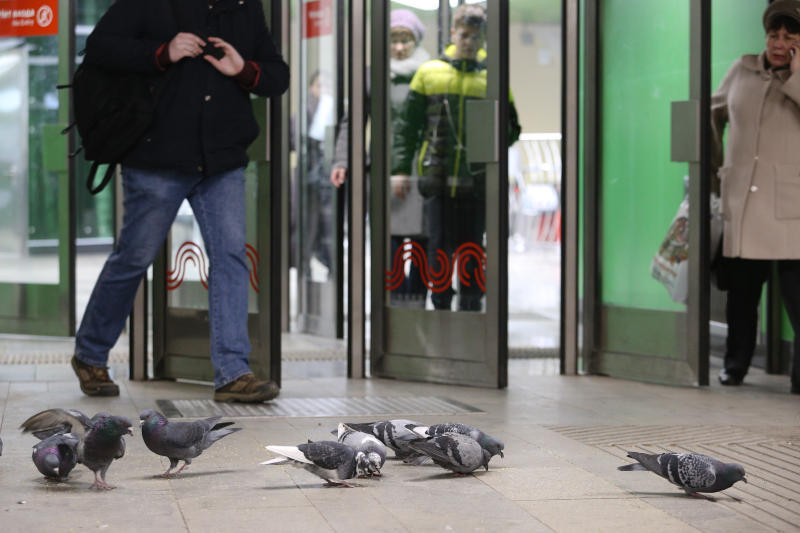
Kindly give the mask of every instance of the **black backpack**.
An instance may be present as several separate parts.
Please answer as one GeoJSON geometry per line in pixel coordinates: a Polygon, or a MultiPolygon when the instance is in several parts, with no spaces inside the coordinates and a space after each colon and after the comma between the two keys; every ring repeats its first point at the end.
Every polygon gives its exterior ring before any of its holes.
{"type": "MultiPolygon", "coordinates": [[[[75,125],[82,140],[82,145],[68,156],[72,158],[84,150],[86,160],[93,162],[87,178],[86,187],[94,195],[101,191],[113,177],[116,166],[135,145],[152,123],[159,97],[171,72],[149,75],[113,70],[84,62],[77,67],[70,85],[58,85],[58,89],[71,88],[73,100],[74,122],[61,132],[66,133],[75,125]],[[98,167],[106,163],[108,167],[100,184],[93,186],[98,167]]],[[[172,0],[173,13],[177,18],[177,8],[172,0]]]]}
{"type": "Polygon", "coordinates": [[[74,122],[61,133],[65,133],[73,126],[77,127],[83,145],[69,155],[74,157],[83,150],[86,161],[93,161],[86,184],[92,195],[100,192],[112,178],[116,166],[135,145],[152,123],[158,98],[166,80],[166,75],[148,77],[138,74],[115,71],[83,62],[77,67],[70,85],[73,95],[74,122]],[[100,184],[93,186],[98,167],[106,163],[108,167],[100,184]]]}

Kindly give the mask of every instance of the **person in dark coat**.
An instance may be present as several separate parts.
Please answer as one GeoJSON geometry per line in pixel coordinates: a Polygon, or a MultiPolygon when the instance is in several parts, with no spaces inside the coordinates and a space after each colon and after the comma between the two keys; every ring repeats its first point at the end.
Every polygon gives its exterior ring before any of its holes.
{"type": "Polygon", "coordinates": [[[108,69],[149,75],[163,72],[167,78],[150,128],[122,160],[124,215],[120,236],[97,281],[76,336],[76,346],[72,364],[84,393],[93,396],[117,396],[120,390],[107,373],[108,354],[123,329],[140,282],[160,249],[184,199],[188,199],[201,230],[210,265],[208,281],[211,361],[214,368],[215,400],[257,402],[272,399],[280,392],[275,383],[257,379],[249,368],[248,308],[249,274],[245,256],[245,168],[248,162],[247,149],[259,133],[251,103],[251,94],[268,97],[282,94],[289,86],[289,69],[272,41],[260,0],[117,0],[106,12],[87,39],[85,61],[108,69]],[[215,48],[220,57],[214,58],[206,46],[215,48]]]}

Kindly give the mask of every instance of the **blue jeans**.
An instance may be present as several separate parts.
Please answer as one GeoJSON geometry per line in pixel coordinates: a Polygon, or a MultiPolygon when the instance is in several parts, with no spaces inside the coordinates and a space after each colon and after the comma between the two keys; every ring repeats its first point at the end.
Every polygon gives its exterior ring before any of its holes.
{"type": "Polygon", "coordinates": [[[183,200],[188,199],[198,222],[209,258],[209,300],[211,361],[214,369],[214,382],[217,389],[250,372],[249,361],[250,346],[247,327],[249,273],[245,258],[245,176],[243,168],[205,177],[168,170],[149,170],[123,168],[124,207],[123,226],[115,249],[106,262],[95,285],[76,337],[75,355],[80,361],[93,366],[106,367],[109,351],[116,342],[130,313],[139,284],[163,244],[183,200]]]}

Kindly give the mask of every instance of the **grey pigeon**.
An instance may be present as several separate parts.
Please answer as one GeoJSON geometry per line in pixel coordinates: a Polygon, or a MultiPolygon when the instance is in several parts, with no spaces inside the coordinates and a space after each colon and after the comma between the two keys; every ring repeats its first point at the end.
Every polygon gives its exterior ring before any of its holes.
{"type": "Polygon", "coordinates": [[[457,433],[447,433],[434,436],[426,440],[419,440],[408,445],[410,449],[431,458],[436,464],[457,474],[468,474],[482,466],[488,471],[488,463],[492,456],[489,451],[483,448],[476,440],[471,437],[457,433]]]}
{"type": "Polygon", "coordinates": [[[337,486],[354,487],[345,480],[356,477],[358,470],[366,469],[367,457],[363,452],[357,452],[348,445],[332,441],[319,441],[306,443],[295,446],[277,446],[269,445],[265,448],[280,457],[260,463],[264,465],[288,464],[305,470],[325,480],[328,486],[337,486]]]}
{"type": "Polygon", "coordinates": [[[403,459],[419,456],[407,447],[411,441],[420,440],[420,436],[413,431],[407,428],[408,425],[419,426],[419,424],[410,420],[400,419],[395,419],[368,423],[344,423],[350,428],[356,431],[372,434],[388,447],[394,451],[396,457],[403,459]]]}
{"type": "Polygon", "coordinates": [[[2,454],[3,444],[2,439],[0,439],[0,456],[2,456],[2,454]]]}
{"type": "Polygon", "coordinates": [[[124,434],[132,434],[132,425],[127,418],[100,412],[90,419],[82,412],[72,409],[60,409],[56,408],[43,411],[30,417],[19,427],[25,432],[30,432],[43,440],[52,435],[68,432],[75,433],[80,439],[77,449],[79,462],[94,472],[95,479],[90,488],[110,490],[114,488],[106,483],[105,476],[108,469],[113,460],[123,457],[125,452],[125,443],[123,438],[124,434]]]}
{"type": "Polygon", "coordinates": [[[413,431],[422,437],[428,438],[447,433],[456,433],[472,437],[475,440],[480,444],[482,448],[488,451],[492,457],[499,454],[502,459],[503,455],[504,444],[499,440],[474,427],[465,424],[457,423],[442,423],[429,426],[407,426],[407,428],[413,431]]]}
{"type": "Polygon", "coordinates": [[[364,453],[367,458],[366,471],[362,471],[361,475],[368,476],[380,476],[382,468],[385,462],[387,453],[386,446],[374,436],[363,432],[354,430],[341,422],[338,427],[338,442],[351,446],[355,451],[364,453]]]}
{"type": "Polygon", "coordinates": [[[42,440],[33,447],[32,459],[36,467],[45,477],[58,480],[65,479],[78,462],[78,446],[81,440],[77,435],[70,433],[58,433],[50,436],[42,440]]]}
{"type": "Polygon", "coordinates": [[[642,470],[648,470],[655,473],[681,488],[689,495],[694,496],[698,493],[713,493],[727,489],[740,480],[746,483],[745,472],[741,465],[734,463],[724,463],[706,455],[691,453],[673,453],[651,454],[636,452],[628,452],[627,456],[638,462],[617,467],[621,470],[625,471],[642,470]]]}
{"type": "Polygon", "coordinates": [[[175,474],[178,474],[206,449],[220,439],[243,428],[226,428],[235,422],[218,423],[222,417],[218,416],[190,422],[170,422],[160,413],[154,410],[145,410],[140,415],[140,423],[142,427],[142,437],[147,447],[156,454],[170,458],[170,467],[160,476],[168,477],[181,459],[185,462],[175,474]]]}

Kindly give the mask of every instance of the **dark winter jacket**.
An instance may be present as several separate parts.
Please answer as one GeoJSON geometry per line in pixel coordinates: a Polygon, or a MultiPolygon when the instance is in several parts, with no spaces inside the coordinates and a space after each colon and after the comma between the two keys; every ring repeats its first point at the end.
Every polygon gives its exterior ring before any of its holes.
{"type": "MultiPolygon", "coordinates": [[[[453,49],[452,44],[441,58],[426,62],[417,71],[412,80],[401,118],[395,126],[392,159],[392,175],[412,175],[412,165],[416,164],[420,191],[425,196],[483,196],[485,192],[485,163],[469,163],[466,152],[466,100],[486,98],[487,74],[485,62],[481,60],[455,59],[451,56],[453,49]]],[[[518,138],[521,130],[512,98],[509,108],[509,144],[513,144],[518,138]]]]}
{"type": "Polygon", "coordinates": [[[123,165],[142,168],[175,170],[211,175],[247,165],[246,149],[259,134],[251,104],[250,93],[261,96],[275,96],[285,92],[289,83],[289,69],[276,49],[266,25],[261,0],[217,0],[210,8],[208,0],[176,0],[178,24],[173,14],[173,0],[117,0],[100,20],[87,40],[85,61],[110,68],[152,74],[160,72],[157,56],[159,49],[180,31],[195,33],[203,38],[210,36],[219,37],[232,45],[256,73],[253,87],[245,88],[235,79],[220,73],[202,57],[185,58],[167,67],[168,81],[157,107],[155,120],[148,131],[122,161],[123,165]]]}

